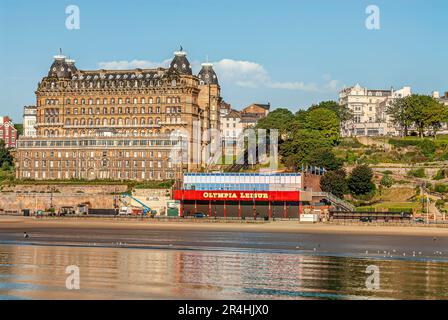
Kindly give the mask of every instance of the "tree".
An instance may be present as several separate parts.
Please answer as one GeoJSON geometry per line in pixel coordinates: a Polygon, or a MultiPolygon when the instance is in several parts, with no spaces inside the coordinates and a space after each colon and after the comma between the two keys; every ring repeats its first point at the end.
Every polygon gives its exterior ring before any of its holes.
{"type": "Polygon", "coordinates": [[[266,117],[259,120],[255,128],[256,129],[263,129],[268,130],[275,129],[279,130],[279,137],[284,137],[287,132],[291,129],[291,124],[294,120],[294,116],[292,112],[287,109],[279,108],[269,113],[266,117]]]}
{"type": "Polygon", "coordinates": [[[342,160],[337,158],[330,148],[318,148],[310,152],[306,158],[306,163],[313,166],[322,167],[329,171],[337,170],[341,168],[343,164],[342,160]]]}
{"type": "Polygon", "coordinates": [[[410,109],[407,98],[397,98],[391,105],[387,107],[386,112],[391,118],[393,124],[402,128],[403,132],[403,136],[407,136],[409,127],[412,125],[413,121],[411,117],[410,109]]]}
{"type": "Polygon", "coordinates": [[[312,110],[320,108],[327,109],[334,112],[337,116],[341,122],[350,121],[353,117],[353,115],[350,110],[346,107],[342,106],[338,103],[334,101],[323,101],[316,105],[312,105],[309,109],[308,111],[312,111],[312,110]]]}
{"type": "Polygon", "coordinates": [[[420,95],[413,95],[406,97],[397,99],[387,108],[386,112],[391,116],[393,123],[403,128],[405,137],[407,136],[409,127],[415,125],[418,131],[420,137],[423,137],[426,130],[432,130],[435,135],[441,127],[441,122],[446,121],[448,112],[446,107],[430,96],[420,95]]]}
{"type": "Polygon", "coordinates": [[[361,165],[354,168],[348,180],[348,187],[352,194],[357,195],[364,195],[368,194],[373,191],[375,187],[372,181],[373,173],[372,169],[365,165],[361,165]]]}
{"type": "Polygon", "coordinates": [[[327,109],[322,108],[318,108],[308,112],[305,119],[305,128],[311,130],[317,130],[334,144],[339,140],[340,127],[340,123],[339,119],[336,114],[332,111],[327,109]]]}
{"type": "Polygon", "coordinates": [[[338,169],[340,170],[330,171],[326,172],[322,178],[320,184],[322,191],[331,193],[337,197],[342,198],[348,191],[348,189],[346,177],[346,173],[344,169],[338,169]]]}
{"type": "Polygon", "coordinates": [[[280,154],[282,157],[284,162],[287,166],[295,169],[300,168],[302,164],[306,164],[308,155],[314,150],[325,147],[331,147],[331,142],[322,135],[319,131],[302,129],[292,133],[290,137],[286,141],[280,145],[280,154]]]}
{"type": "Polygon", "coordinates": [[[17,131],[17,135],[18,137],[22,135],[23,135],[23,124],[14,124],[14,127],[17,131]]]}
{"type": "Polygon", "coordinates": [[[0,140],[0,167],[8,167],[8,168],[13,165],[13,158],[8,148],[6,148],[5,142],[2,140],[0,140]]]}
{"type": "Polygon", "coordinates": [[[418,130],[420,137],[423,137],[425,130],[431,128],[436,131],[440,126],[441,121],[444,120],[445,113],[445,109],[444,105],[440,103],[432,97],[423,95],[413,95],[405,98],[409,106],[411,118],[418,130]]]}

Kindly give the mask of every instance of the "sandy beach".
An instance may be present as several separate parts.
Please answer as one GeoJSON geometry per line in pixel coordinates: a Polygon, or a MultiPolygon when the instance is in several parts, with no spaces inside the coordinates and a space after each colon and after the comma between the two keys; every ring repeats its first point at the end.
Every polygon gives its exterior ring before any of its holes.
{"type": "Polygon", "coordinates": [[[406,256],[418,252],[427,257],[448,258],[448,229],[442,228],[409,226],[405,227],[393,226],[360,226],[317,224],[301,224],[293,222],[247,223],[175,222],[155,222],[155,220],[133,221],[118,221],[98,219],[38,219],[22,217],[0,217],[0,243],[47,245],[95,246],[164,249],[213,250],[252,250],[297,251],[332,255],[336,254],[363,255],[367,252],[381,254],[394,250],[406,256]],[[24,238],[24,231],[28,234],[30,238],[24,238]]]}
{"type": "Polygon", "coordinates": [[[152,220],[127,220],[99,219],[54,218],[46,219],[37,219],[33,217],[16,217],[0,216],[0,231],[11,229],[27,229],[31,230],[37,228],[73,228],[73,227],[85,229],[125,229],[170,230],[214,231],[253,232],[287,233],[346,234],[396,235],[419,236],[429,236],[448,237],[448,228],[420,225],[411,226],[407,225],[400,226],[392,225],[351,225],[329,224],[321,223],[313,224],[299,223],[295,221],[278,221],[266,223],[245,223],[231,222],[227,223],[205,222],[190,222],[186,220],[182,222],[175,222],[152,220]]]}

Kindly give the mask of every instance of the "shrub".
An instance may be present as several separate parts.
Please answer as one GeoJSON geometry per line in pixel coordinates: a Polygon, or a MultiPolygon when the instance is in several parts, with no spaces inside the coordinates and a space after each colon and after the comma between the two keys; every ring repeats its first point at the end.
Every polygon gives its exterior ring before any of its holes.
{"type": "Polygon", "coordinates": [[[419,169],[413,169],[411,170],[406,174],[410,177],[422,178],[426,177],[425,171],[424,168],[417,168],[419,169]]]}
{"type": "Polygon", "coordinates": [[[434,180],[441,180],[445,178],[446,177],[445,170],[441,169],[436,172],[436,173],[433,177],[434,180]]]}
{"type": "Polygon", "coordinates": [[[444,184],[436,184],[434,188],[434,192],[435,191],[439,193],[446,193],[448,190],[448,185],[444,184]]]}
{"type": "Polygon", "coordinates": [[[392,179],[389,175],[384,175],[381,180],[380,183],[383,186],[387,188],[390,188],[394,183],[393,177],[392,179]]]}
{"type": "Polygon", "coordinates": [[[372,169],[365,165],[361,165],[354,168],[348,180],[348,186],[353,195],[366,195],[371,193],[375,188],[375,187],[372,181],[373,173],[372,169]]]}

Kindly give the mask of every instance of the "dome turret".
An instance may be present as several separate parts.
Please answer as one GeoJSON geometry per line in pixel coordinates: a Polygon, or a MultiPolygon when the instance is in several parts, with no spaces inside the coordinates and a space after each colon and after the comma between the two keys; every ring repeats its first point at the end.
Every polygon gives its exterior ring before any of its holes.
{"type": "Polygon", "coordinates": [[[213,64],[209,63],[203,63],[200,71],[198,75],[199,79],[200,79],[201,83],[209,85],[210,84],[214,84],[218,85],[218,78],[213,68],[213,64]]]}
{"type": "Polygon", "coordinates": [[[187,58],[187,53],[182,50],[182,47],[181,50],[174,53],[174,57],[170,65],[170,69],[176,71],[181,74],[192,75],[192,68],[187,58]]]}
{"type": "Polygon", "coordinates": [[[73,71],[71,66],[67,63],[66,58],[65,56],[61,55],[57,55],[53,57],[55,59],[53,63],[50,68],[48,75],[49,77],[66,78],[71,78],[72,71],[73,71]]]}

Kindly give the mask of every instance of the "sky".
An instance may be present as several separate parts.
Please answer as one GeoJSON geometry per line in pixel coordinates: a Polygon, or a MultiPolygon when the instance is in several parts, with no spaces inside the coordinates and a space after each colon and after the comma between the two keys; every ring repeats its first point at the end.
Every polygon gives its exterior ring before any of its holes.
{"type": "Polygon", "coordinates": [[[47,74],[55,54],[62,48],[63,54],[75,59],[78,69],[127,68],[165,66],[182,44],[196,74],[202,62],[212,62],[219,79],[223,98],[238,110],[252,103],[271,103],[272,108],[285,107],[295,111],[325,100],[337,100],[340,89],[359,83],[373,89],[385,89],[411,86],[414,93],[429,94],[433,91],[448,91],[447,35],[448,25],[448,0],[288,0],[265,1],[243,0],[210,1],[198,0],[119,0],[39,0],[0,0],[0,115],[10,115],[17,124],[21,122],[23,106],[35,104],[35,92],[39,80],[47,74]],[[79,8],[79,29],[67,29],[66,20],[73,21],[66,10],[72,4],[79,8]],[[375,5],[379,13],[366,11],[370,5],[375,5]]]}

